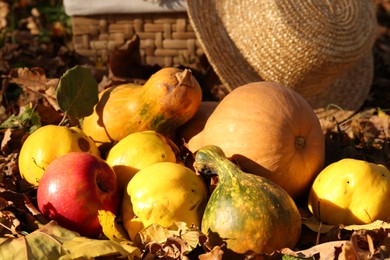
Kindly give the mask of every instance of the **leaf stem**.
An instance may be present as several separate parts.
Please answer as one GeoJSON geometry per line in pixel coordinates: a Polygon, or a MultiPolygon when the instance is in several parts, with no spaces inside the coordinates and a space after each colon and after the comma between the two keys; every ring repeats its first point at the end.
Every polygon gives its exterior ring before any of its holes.
{"type": "Polygon", "coordinates": [[[60,126],[64,125],[66,120],[68,116],[67,112],[64,112],[64,116],[63,117],[58,125],[60,126]]]}
{"type": "Polygon", "coordinates": [[[10,231],[12,234],[13,235],[17,237],[20,237],[21,235],[13,230],[7,226],[0,222],[0,225],[4,228],[10,231]]]}

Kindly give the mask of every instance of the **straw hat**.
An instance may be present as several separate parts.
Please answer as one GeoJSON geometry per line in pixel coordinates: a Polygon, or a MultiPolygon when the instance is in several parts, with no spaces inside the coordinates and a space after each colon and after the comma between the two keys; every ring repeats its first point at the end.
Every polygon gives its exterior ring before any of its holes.
{"type": "Polygon", "coordinates": [[[376,34],[376,17],[374,1],[370,0],[243,0],[239,1],[227,0],[188,0],[187,5],[187,12],[198,39],[210,63],[226,88],[230,90],[247,83],[261,80],[277,82],[294,89],[304,97],[316,111],[319,116],[341,116],[333,113],[341,110],[349,112],[355,111],[361,107],[369,92],[373,76],[373,63],[372,48],[376,34]]]}

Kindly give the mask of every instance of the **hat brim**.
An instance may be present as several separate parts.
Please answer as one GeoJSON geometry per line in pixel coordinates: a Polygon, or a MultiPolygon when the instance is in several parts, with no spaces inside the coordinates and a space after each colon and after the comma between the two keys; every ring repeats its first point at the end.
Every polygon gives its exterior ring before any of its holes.
{"type": "Polygon", "coordinates": [[[324,93],[324,100],[328,100],[327,103],[321,102],[314,109],[318,117],[321,121],[325,121],[337,123],[341,123],[354,115],[363,105],[370,92],[374,75],[374,62],[373,53],[371,51],[364,56],[360,62],[347,71],[338,79],[332,85],[326,93],[324,93]]]}
{"type": "Polygon", "coordinates": [[[216,6],[207,1],[205,2],[210,4],[201,10],[201,3],[198,1],[187,1],[187,11],[189,18],[198,40],[209,62],[220,79],[221,81],[228,89],[230,91],[237,87],[248,83],[263,80],[260,76],[240,53],[235,44],[230,37],[221,20],[216,14],[217,14],[216,6]]]}

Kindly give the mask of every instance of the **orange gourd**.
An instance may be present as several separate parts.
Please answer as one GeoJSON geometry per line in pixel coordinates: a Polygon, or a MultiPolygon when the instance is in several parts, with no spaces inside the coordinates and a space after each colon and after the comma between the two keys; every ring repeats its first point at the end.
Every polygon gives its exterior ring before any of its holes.
{"type": "Polygon", "coordinates": [[[185,123],[196,113],[202,98],[202,91],[199,84],[192,74],[190,70],[183,70],[169,67],[160,70],[154,74],[146,81],[144,85],[130,84],[126,84],[112,87],[105,90],[99,95],[99,100],[90,116],[84,118],[82,127],[83,131],[95,141],[99,146],[106,143],[111,143],[119,141],[131,133],[147,130],[153,130],[164,135],[172,135],[178,127],[185,123]]]}

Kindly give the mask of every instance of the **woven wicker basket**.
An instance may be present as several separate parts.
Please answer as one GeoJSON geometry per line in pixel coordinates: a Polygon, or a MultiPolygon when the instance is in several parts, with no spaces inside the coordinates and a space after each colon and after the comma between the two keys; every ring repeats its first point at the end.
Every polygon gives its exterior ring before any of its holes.
{"type": "Polygon", "coordinates": [[[140,51],[142,62],[147,65],[172,66],[184,66],[197,69],[201,67],[201,58],[204,54],[197,40],[194,32],[191,26],[186,12],[175,12],[171,13],[116,14],[81,16],[72,16],[73,30],[73,42],[75,50],[78,54],[82,55],[95,62],[102,62],[105,66],[109,59],[110,53],[124,45],[127,41],[133,38],[134,34],[138,34],[140,41],[140,51]]]}

